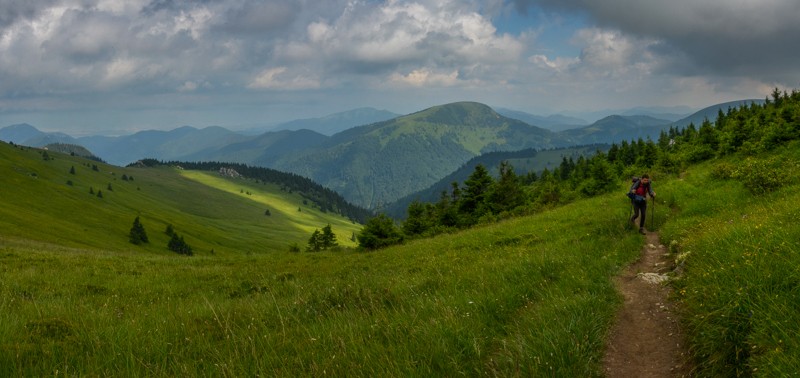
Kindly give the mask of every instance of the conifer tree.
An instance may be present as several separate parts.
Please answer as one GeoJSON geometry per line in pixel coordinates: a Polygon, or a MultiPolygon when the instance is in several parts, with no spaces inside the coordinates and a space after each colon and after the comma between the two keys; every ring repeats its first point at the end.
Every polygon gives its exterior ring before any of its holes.
{"type": "Polygon", "coordinates": [[[129,239],[132,244],[138,245],[144,243],[148,243],[149,241],[145,230],[140,220],[139,216],[137,216],[134,221],[129,234],[129,239]]]}
{"type": "Polygon", "coordinates": [[[321,237],[322,235],[319,229],[316,229],[311,236],[308,243],[306,250],[310,252],[317,252],[322,250],[322,242],[321,237]]]}
{"type": "MultiPolygon", "coordinates": [[[[500,163],[500,176],[497,182],[493,186],[489,194],[488,199],[492,209],[495,213],[499,213],[512,210],[517,207],[523,204],[525,200],[523,191],[518,178],[514,172],[513,168],[506,160],[500,163]]],[[[562,162],[562,167],[570,172],[574,167],[574,163],[571,158],[567,162],[566,157],[562,162]]]]}
{"type": "Polygon", "coordinates": [[[329,249],[338,246],[338,244],[336,236],[333,232],[330,224],[323,227],[322,232],[320,238],[322,249],[329,249]]]}
{"type": "Polygon", "coordinates": [[[464,188],[461,200],[459,202],[459,212],[462,217],[461,221],[470,224],[476,223],[478,219],[486,213],[488,209],[486,200],[490,189],[494,182],[488,171],[482,164],[478,164],[473,172],[464,183],[464,188]]]}
{"type": "Polygon", "coordinates": [[[361,247],[372,250],[400,243],[403,241],[403,236],[395,225],[393,220],[383,213],[368,220],[364,227],[357,237],[361,247]]]}
{"type": "Polygon", "coordinates": [[[73,166],[71,166],[69,173],[74,175],[76,174],[75,167],[73,166]]]}
{"type": "Polygon", "coordinates": [[[407,217],[402,226],[404,234],[411,236],[412,235],[418,235],[422,234],[430,228],[430,226],[426,214],[426,206],[421,202],[415,199],[409,206],[407,210],[407,217]]]}
{"type": "Polygon", "coordinates": [[[177,233],[173,233],[171,238],[168,244],[168,249],[179,254],[190,256],[193,255],[192,249],[185,241],[183,237],[178,235],[177,233]]]}

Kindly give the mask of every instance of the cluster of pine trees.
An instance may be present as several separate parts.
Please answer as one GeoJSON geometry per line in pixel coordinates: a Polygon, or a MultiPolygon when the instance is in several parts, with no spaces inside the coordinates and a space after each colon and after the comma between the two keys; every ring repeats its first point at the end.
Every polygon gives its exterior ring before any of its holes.
{"type": "MultiPolygon", "coordinates": [[[[169,250],[182,255],[193,256],[193,249],[185,242],[184,238],[176,233],[173,226],[170,223],[165,230],[165,234],[171,237],[167,245],[169,250]]],[[[140,245],[145,243],[149,243],[149,239],[139,216],[137,215],[129,232],[129,242],[135,245],[140,245]]]]}
{"type": "Polygon", "coordinates": [[[306,250],[310,252],[317,252],[334,248],[338,246],[337,238],[329,223],[327,226],[323,227],[321,231],[317,229],[313,232],[308,242],[306,250]]]}
{"type": "MultiPolygon", "coordinates": [[[[611,146],[607,153],[598,152],[590,157],[564,158],[559,166],[551,171],[546,169],[538,175],[517,176],[510,165],[501,162],[499,177],[495,180],[481,164],[462,185],[454,182],[450,192],[442,192],[438,203],[413,202],[408,208],[406,219],[399,228],[387,216],[378,216],[369,220],[358,237],[359,245],[369,250],[399,243],[408,237],[428,236],[502,218],[507,216],[533,213],[547,207],[566,203],[578,198],[598,195],[617,188],[620,179],[648,172],[668,174],[678,173],[687,165],[730,154],[756,155],[800,138],[800,94],[795,90],[789,93],[775,89],[762,105],[756,103],[719,112],[715,122],[706,120],[698,127],[693,124],[681,129],[672,127],[662,132],[657,141],[648,140],[625,141],[611,146]]],[[[762,169],[751,169],[747,175],[757,190],[769,182],[762,169]]],[[[723,172],[723,176],[734,177],[737,173],[723,172]]],[[[771,176],[780,176],[780,172],[770,171],[771,176]]]]}

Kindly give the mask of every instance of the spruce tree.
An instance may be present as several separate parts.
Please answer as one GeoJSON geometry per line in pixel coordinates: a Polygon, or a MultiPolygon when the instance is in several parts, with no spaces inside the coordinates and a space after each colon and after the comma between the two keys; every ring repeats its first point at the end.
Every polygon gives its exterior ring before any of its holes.
{"type": "MultiPolygon", "coordinates": [[[[500,178],[492,187],[488,196],[488,200],[494,213],[501,213],[506,211],[510,211],[517,207],[522,205],[525,201],[525,195],[516,174],[514,173],[513,168],[506,160],[500,163],[500,178]]],[[[574,163],[571,158],[567,161],[565,157],[562,163],[562,168],[571,172],[574,168],[574,163]]]]}
{"type": "Polygon", "coordinates": [[[129,234],[129,239],[132,244],[138,245],[144,243],[148,243],[149,241],[145,230],[142,224],[141,224],[139,216],[137,216],[134,221],[129,234]]]}
{"type": "Polygon", "coordinates": [[[385,247],[396,244],[402,243],[404,239],[402,234],[395,225],[393,220],[383,213],[368,220],[364,227],[358,235],[359,246],[363,248],[371,250],[385,247]]]}
{"type": "Polygon", "coordinates": [[[179,254],[190,256],[193,255],[192,249],[185,241],[183,237],[178,235],[177,233],[173,233],[172,237],[168,243],[168,249],[179,254]]]}
{"type": "Polygon", "coordinates": [[[322,250],[322,234],[319,229],[316,229],[311,236],[308,242],[307,246],[306,251],[313,252],[318,252],[322,250]]]}
{"type": "Polygon", "coordinates": [[[338,244],[336,236],[333,232],[330,224],[326,225],[328,226],[323,227],[321,237],[320,235],[321,245],[322,249],[329,249],[338,246],[338,244]]]}
{"type": "Polygon", "coordinates": [[[478,164],[473,172],[464,183],[465,185],[461,199],[459,202],[459,213],[462,215],[460,221],[470,225],[476,223],[478,219],[488,211],[487,198],[490,190],[494,183],[493,179],[486,168],[482,164],[478,164]]]}

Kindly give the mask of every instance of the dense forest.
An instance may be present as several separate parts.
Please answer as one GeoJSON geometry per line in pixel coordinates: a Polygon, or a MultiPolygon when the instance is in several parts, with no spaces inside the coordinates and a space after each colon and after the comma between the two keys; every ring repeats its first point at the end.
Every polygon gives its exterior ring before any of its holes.
{"type": "MultiPolygon", "coordinates": [[[[398,230],[391,230],[384,216],[370,219],[363,232],[367,248],[387,244],[373,241],[384,237],[398,244],[406,237],[429,236],[511,216],[534,213],[542,209],[607,192],[619,187],[620,180],[647,173],[657,181],[659,174],[676,174],[688,165],[732,154],[751,156],[774,149],[788,141],[800,138],[800,94],[795,89],[790,93],[776,89],[763,104],[753,103],[719,112],[715,121],[705,120],[698,126],[691,124],[684,128],[673,127],[661,133],[657,141],[640,139],[613,144],[607,152],[598,151],[592,157],[564,158],[560,165],[552,170],[518,176],[507,162],[501,162],[498,178],[492,177],[486,167],[478,165],[468,179],[461,184],[453,181],[451,191],[442,191],[439,201],[435,203],[412,202],[407,209],[408,216],[398,230]]],[[[720,166],[717,170],[717,177],[741,180],[753,192],[764,192],[778,186],[782,177],[780,163],[772,161],[754,161],[739,167],[720,166]]]]}
{"type": "Polygon", "coordinates": [[[373,215],[371,211],[349,203],[336,192],[322,186],[309,179],[299,175],[262,167],[255,167],[237,163],[207,162],[184,162],[174,161],[164,162],[153,159],[144,159],[128,166],[178,166],[183,169],[209,171],[218,171],[222,169],[232,169],[243,177],[260,181],[264,183],[272,183],[278,185],[284,190],[290,193],[296,192],[309,201],[315,204],[321,211],[338,214],[351,220],[363,224],[369,217],[373,215]]]}

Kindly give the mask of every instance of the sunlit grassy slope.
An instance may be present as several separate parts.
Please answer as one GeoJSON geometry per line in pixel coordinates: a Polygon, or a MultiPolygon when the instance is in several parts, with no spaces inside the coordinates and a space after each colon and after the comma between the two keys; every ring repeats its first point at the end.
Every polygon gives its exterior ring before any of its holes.
{"type": "Polygon", "coordinates": [[[351,236],[361,228],[346,219],[319,211],[296,194],[281,191],[277,185],[257,183],[253,180],[224,178],[215,173],[183,170],[172,168],[122,168],[48,151],[51,160],[44,160],[42,150],[15,147],[0,142],[0,199],[0,236],[57,244],[62,246],[139,253],[168,253],[166,246],[169,238],[164,232],[168,224],[172,224],[174,228],[198,254],[229,254],[286,251],[292,242],[304,246],[314,230],[330,224],[341,245],[354,246],[351,236]],[[140,216],[151,242],[137,247],[129,243],[128,234],[136,216],[140,216]],[[123,175],[134,180],[122,180],[123,175]],[[69,173],[73,166],[76,174],[69,173]],[[96,163],[98,170],[92,168],[96,163]]]}
{"type": "MultiPolygon", "coordinates": [[[[316,224],[297,216],[312,211],[291,201],[278,205],[278,191],[252,182],[225,179],[212,175],[168,169],[124,169],[101,165],[98,173],[67,156],[44,162],[36,150],[20,152],[0,143],[2,214],[0,225],[0,376],[97,375],[152,376],[445,376],[468,375],[513,376],[600,376],[606,334],[621,300],[610,279],[638,256],[643,237],[625,227],[630,205],[620,191],[540,213],[370,253],[356,252],[291,253],[280,247],[273,253],[258,253],[275,247],[270,237],[296,232],[301,242],[316,224]],[[161,229],[170,221],[200,251],[192,259],[165,252],[161,229]],[[128,245],[126,236],[134,215],[139,214],[154,241],[144,248],[128,245]],[[294,225],[281,232],[265,226],[278,217],[293,217],[294,225]],[[87,194],[90,185],[105,192],[102,199],[87,194]],[[133,175],[134,182],[118,181],[122,174],[133,175]],[[262,219],[267,205],[274,215],[262,219]],[[74,163],[77,175],[67,173],[74,163]],[[110,181],[114,192],[105,193],[110,181]]],[[[699,376],[788,376],[800,370],[800,284],[800,226],[800,149],[797,142],[772,153],[748,158],[729,158],[691,167],[679,177],[653,176],[659,198],[654,225],[662,231],[662,240],[678,253],[682,274],[675,284],[699,376]],[[759,178],[780,177],[772,192],[754,195],[742,183],[760,183],[748,176],[727,174],[748,169],[759,178]]],[[[347,227],[345,222],[332,224],[334,229],[347,227]]]]}
{"type": "MultiPolygon", "coordinates": [[[[579,202],[551,211],[369,253],[350,251],[312,253],[235,253],[199,254],[189,259],[152,248],[142,254],[109,236],[87,248],[78,237],[59,239],[44,230],[35,233],[47,242],[33,242],[21,232],[0,241],[0,376],[84,375],[167,376],[444,376],[469,375],[526,376],[599,376],[605,336],[620,300],[610,278],[637,256],[643,237],[623,227],[628,210],[625,198],[617,194],[579,202]]],[[[275,201],[266,194],[241,195],[237,186],[212,176],[156,170],[149,175],[137,170],[119,170],[135,176],[134,187],[125,189],[139,197],[187,180],[199,180],[234,198],[227,206],[254,207],[262,217],[263,204],[275,201]]],[[[178,204],[169,209],[207,213],[175,223],[178,231],[211,232],[237,220],[214,215],[223,209],[202,210],[198,200],[188,201],[177,191],[169,197],[178,204]]],[[[42,169],[39,177],[67,172],[69,163],[51,171],[42,169]]],[[[120,218],[119,231],[129,228],[133,212],[120,218]]],[[[272,213],[275,218],[294,211],[294,205],[272,213]]],[[[155,232],[155,218],[143,216],[145,225],[155,232]]],[[[97,185],[109,177],[104,173],[93,182],[97,185]]],[[[92,205],[91,212],[99,212],[105,205],[92,205]]],[[[248,244],[232,236],[232,245],[248,244]]],[[[22,173],[16,180],[36,180],[22,173]]],[[[170,201],[148,197],[164,206],[170,201]]],[[[88,195],[85,189],[76,189],[77,196],[88,195]]],[[[112,200],[116,191],[98,202],[112,200]]],[[[4,231],[13,221],[3,220],[4,231]]],[[[82,169],[76,177],[90,174],[82,169]]]]}
{"type": "Polygon", "coordinates": [[[710,162],[690,168],[681,179],[670,181],[658,189],[673,205],[673,213],[662,227],[662,240],[678,250],[684,274],[676,283],[677,298],[681,304],[699,376],[756,376],[771,377],[796,375],[800,370],[800,287],[800,154],[800,144],[794,142],[788,146],[759,156],[729,158],[710,162]],[[742,182],[760,185],[772,182],[776,184],[773,192],[759,194],[751,192],[742,182]],[[743,170],[748,174],[738,180],[720,178],[728,170],[743,170]]]}

